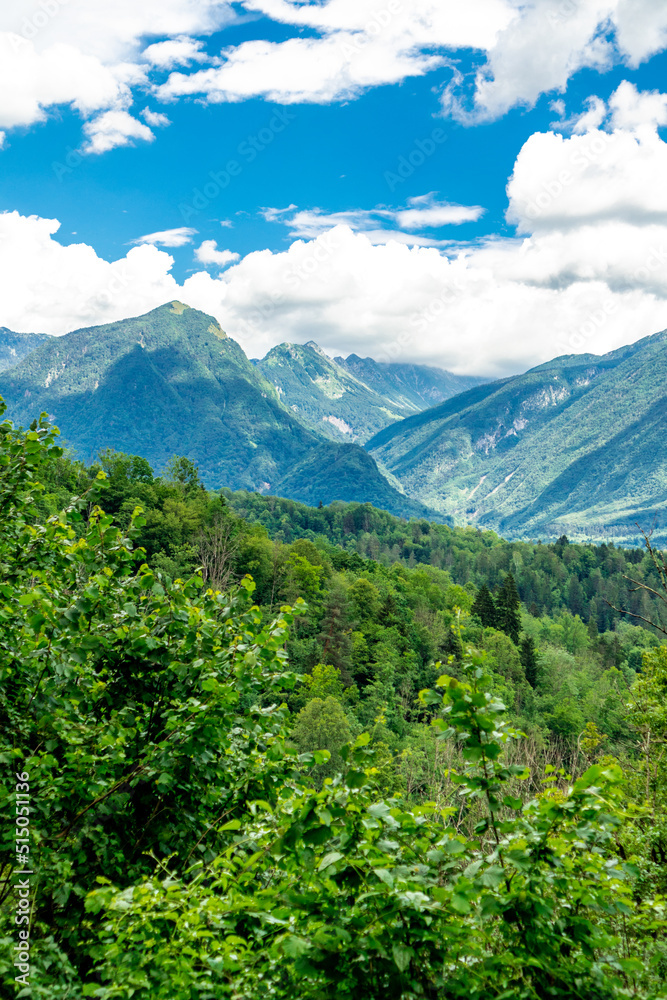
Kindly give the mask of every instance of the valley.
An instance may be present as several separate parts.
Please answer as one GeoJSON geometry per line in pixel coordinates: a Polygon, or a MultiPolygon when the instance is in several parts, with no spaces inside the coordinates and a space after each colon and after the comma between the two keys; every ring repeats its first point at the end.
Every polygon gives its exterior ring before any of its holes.
{"type": "Polygon", "coordinates": [[[176,302],[142,316],[53,338],[0,332],[0,354],[6,359],[0,389],[13,419],[27,424],[35,412],[46,411],[59,426],[67,446],[88,463],[105,447],[143,456],[158,470],[179,453],[196,463],[206,486],[256,490],[316,504],[335,500],[369,502],[395,514],[490,528],[509,538],[572,538],[636,544],[640,527],[662,539],[667,531],[667,462],[662,447],[667,417],[663,388],[667,379],[667,334],[661,332],[603,356],[572,354],[495,382],[417,365],[380,363],[353,355],[331,359],[315,343],[279,345],[252,363],[212,317],[176,302]]]}

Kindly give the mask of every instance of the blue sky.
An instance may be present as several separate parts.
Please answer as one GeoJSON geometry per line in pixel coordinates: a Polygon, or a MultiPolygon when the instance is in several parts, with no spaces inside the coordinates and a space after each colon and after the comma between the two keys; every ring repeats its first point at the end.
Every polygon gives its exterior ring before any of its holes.
{"type": "Polygon", "coordinates": [[[466,6],[441,0],[329,0],[321,4],[274,0],[237,3],[148,0],[137,13],[129,0],[115,0],[103,11],[90,0],[11,1],[0,15],[0,41],[6,48],[0,78],[0,163],[0,256],[6,255],[0,326],[54,333],[137,314],[175,296],[213,313],[253,356],[282,340],[316,339],[329,351],[441,364],[457,370],[502,374],[575,350],[608,350],[667,325],[667,275],[660,259],[667,216],[658,183],[665,165],[667,14],[645,0],[563,0],[520,5],[512,0],[471,0],[466,6]]]}

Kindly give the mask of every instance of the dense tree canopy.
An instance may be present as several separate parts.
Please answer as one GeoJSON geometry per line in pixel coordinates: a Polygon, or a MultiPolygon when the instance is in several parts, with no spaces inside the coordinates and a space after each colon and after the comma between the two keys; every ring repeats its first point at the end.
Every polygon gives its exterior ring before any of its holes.
{"type": "Polygon", "coordinates": [[[4,816],[22,815],[20,783],[30,787],[28,852],[17,858],[14,822],[3,826],[0,979],[7,994],[16,987],[13,873],[30,859],[30,991],[49,1000],[85,997],[160,1000],[203,998],[310,1000],[394,997],[612,1000],[632,996],[655,1000],[667,996],[665,766],[665,650],[653,631],[560,604],[574,575],[554,576],[554,604],[527,607],[521,584],[546,559],[580,568],[582,592],[606,559],[617,576],[632,558],[635,576],[652,568],[634,555],[575,546],[520,546],[420,522],[403,523],[361,505],[279,513],[282,501],[251,500],[267,523],[241,517],[234,497],[203,491],[195,470],[176,461],[161,479],[139,460],[108,453],[90,470],[62,456],[44,421],[25,433],[0,424],[0,753],[5,769],[0,796],[4,816]],[[450,566],[380,550],[402,532],[404,537],[447,540],[450,566]],[[337,519],[341,535],[298,526],[310,517],[337,519]],[[480,583],[502,615],[492,624],[481,616],[480,583]]]}

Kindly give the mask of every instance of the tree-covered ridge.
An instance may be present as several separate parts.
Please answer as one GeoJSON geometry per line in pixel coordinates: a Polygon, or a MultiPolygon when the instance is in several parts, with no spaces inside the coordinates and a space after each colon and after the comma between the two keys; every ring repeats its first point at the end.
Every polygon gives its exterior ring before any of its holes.
{"type": "Polygon", "coordinates": [[[223,494],[232,510],[246,521],[263,525],[271,537],[289,543],[298,538],[322,539],[388,566],[400,561],[410,568],[425,564],[446,571],[461,585],[500,587],[508,571],[514,575],[523,605],[535,615],[555,615],[564,610],[578,616],[594,630],[605,632],[621,619],[616,608],[667,625],[664,602],[626,578],[632,578],[656,588],[659,582],[655,566],[644,548],[626,549],[604,544],[573,544],[564,536],[554,543],[505,541],[493,532],[472,527],[456,528],[419,519],[407,523],[367,504],[335,504],[316,510],[283,498],[224,490],[223,494]]]}
{"type": "Polygon", "coordinates": [[[0,371],[3,371],[17,364],[25,357],[33,351],[44,341],[48,339],[47,334],[21,333],[16,333],[4,327],[0,327],[0,371]]]}
{"type": "MultiPolygon", "coordinates": [[[[613,699],[619,680],[590,688],[618,727],[611,738],[590,720],[570,743],[571,777],[563,772],[560,745],[533,730],[528,740],[507,721],[504,700],[530,723],[529,688],[513,638],[471,614],[476,588],[463,588],[437,567],[384,566],[326,541],[272,542],[262,527],[239,521],[220,496],[206,494],[191,463],[177,458],[166,481],[155,481],[144,460],[106,454],[107,477],[62,459],[44,422],[25,434],[0,424],[0,616],[0,754],[9,774],[0,787],[4,815],[18,814],[16,783],[30,786],[31,941],[30,990],[49,1000],[85,997],[184,1000],[200,997],[291,1000],[458,998],[664,998],[665,969],[664,763],[647,748],[665,739],[665,650],[648,648],[632,697],[613,699]],[[171,525],[204,511],[196,544],[207,575],[174,580],[171,570],[189,554],[156,549],[148,559],[135,543],[157,526],[129,506],[128,484],[162,493],[162,513],[171,525]],[[437,623],[451,651],[444,668],[422,656],[437,623]],[[302,674],[313,627],[325,621],[323,662],[302,674]],[[352,675],[332,662],[337,638],[353,643],[352,675]],[[422,662],[428,673],[416,699],[402,680],[422,662]],[[232,578],[253,561],[259,584],[232,578]],[[337,629],[344,600],[353,631],[337,629]],[[118,505],[117,524],[95,501],[118,505]],[[61,491],[68,507],[49,515],[61,491]],[[214,586],[226,574],[226,594],[214,586]],[[71,485],[85,490],[72,500],[71,485]]],[[[575,665],[596,664],[575,617],[538,621],[523,615],[522,626],[545,649],[562,650],[560,663],[542,657],[540,684],[572,682],[575,665]]],[[[9,827],[3,829],[0,977],[7,992],[15,986],[13,906],[8,903],[16,842],[9,827]]],[[[508,573],[491,600],[509,634],[518,599],[508,573]]]]}
{"type": "Polygon", "coordinates": [[[0,387],[14,421],[29,424],[34,412],[45,411],[56,420],[68,445],[89,463],[106,446],[140,455],[161,470],[174,453],[183,453],[198,465],[203,480],[212,487],[223,485],[281,493],[311,502],[354,499],[372,502],[408,517],[429,512],[420,502],[411,500],[388,482],[371,458],[358,444],[336,445],[304,426],[233,339],[228,338],[212,317],[175,301],[139,317],[48,339],[20,364],[1,375],[0,387]]]}
{"type": "Polygon", "coordinates": [[[318,432],[336,441],[365,441],[390,423],[434,405],[481,381],[473,377],[455,375],[440,369],[417,365],[379,363],[352,355],[348,358],[330,358],[312,341],[304,345],[282,344],[272,348],[264,358],[254,363],[274,387],[282,400],[301,420],[318,432]]]}
{"type": "Polygon", "coordinates": [[[667,480],[663,443],[665,430],[663,391],[667,370],[667,334],[663,332],[601,357],[579,355],[557,359],[521,375],[472,389],[437,407],[385,429],[367,444],[372,454],[399,479],[408,494],[457,520],[492,528],[509,537],[554,537],[563,533],[596,539],[615,538],[627,541],[637,537],[636,521],[656,521],[664,537],[665,487],[667,480]]]}

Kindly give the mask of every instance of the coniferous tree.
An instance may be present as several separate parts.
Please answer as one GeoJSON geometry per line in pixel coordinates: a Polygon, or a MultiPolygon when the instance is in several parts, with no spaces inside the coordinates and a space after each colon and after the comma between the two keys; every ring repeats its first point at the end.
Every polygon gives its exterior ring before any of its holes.
{"type": "Polygon", "coordinates": [[[597,621],[597,608],[595,600],[591,600],[591,610],[587,628],[589,638],[592,644],[597,642],[599,634],[599,631],[597,621]]]}
{"type": "Polygon", "coordinates": [[[478,617],[484,627],[496,627],[497,621],[497,609],[493,597],[486,584],[482,584],[477,594],[471,610],[472,614],[478,617]]]}
{"type": "Polygon", "coordinates": [[[352,680],[352,643],[350,637],[350,620],[347,596],[344,589],[339,585],[334,585],[330,590],[325,601],[324,612],[321,620],[320,631],[317,640],[322,650],[321,655],[322,660],[338,669],[345,684],[350,684],[352,680]]]}
{"type": "Polygon", "coordinates": [[[536,687],[537,681],[538,658],[534,638],[524,635],[521,640],[520,649],[520,660],[525,672],[526,679],[533,689],[536,687]]]}
{"type": "Polygon", "coordinates": [[[520,600],[513,575],[509,571],[496,597],[497,623],[496,627],[503,631],[518,645],[521,629],[520,606],[520,600]]]}

